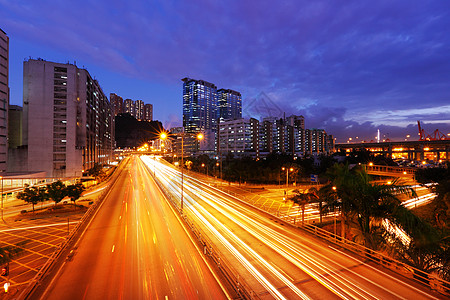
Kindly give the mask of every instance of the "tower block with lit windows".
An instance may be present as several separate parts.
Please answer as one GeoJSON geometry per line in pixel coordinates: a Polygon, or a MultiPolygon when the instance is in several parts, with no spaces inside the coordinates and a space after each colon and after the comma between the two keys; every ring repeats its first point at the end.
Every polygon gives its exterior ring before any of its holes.
{"type": "Polygon", "coordinates": [[[80,176],[82,171],[93,167],[95,163],[106,164],[113,160],[112,151],[114,147],[114,121],[112,107],[97,81],[91,77],[87,70],[78,68],[75,64],[65,64],[50,62],[41,59],[24,61],[23,130],[23,142],[27,150],[26,157],[27,163],[26,170],[15,170],[32,172],[37,171],[44,171],[50,177],[59,177],[80,176]]]}

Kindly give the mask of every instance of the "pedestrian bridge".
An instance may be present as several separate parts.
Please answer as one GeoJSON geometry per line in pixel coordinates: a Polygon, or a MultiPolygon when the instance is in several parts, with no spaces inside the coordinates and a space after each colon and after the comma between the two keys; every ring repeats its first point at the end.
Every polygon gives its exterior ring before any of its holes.
{"type": "Polygon", "coordinates": [[[368,174],[374,175],[391,177],[410,178],[414,179],[415,175],[416,168],[410,167],[398,167],[392,166],[374,165],[368,164],[370,165],[365,165],[365,169],[368,174]]]}

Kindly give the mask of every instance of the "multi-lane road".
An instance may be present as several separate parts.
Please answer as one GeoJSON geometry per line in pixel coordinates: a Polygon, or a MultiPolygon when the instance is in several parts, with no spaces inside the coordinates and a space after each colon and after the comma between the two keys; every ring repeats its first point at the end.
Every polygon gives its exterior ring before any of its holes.
{"type": "MultiPolygon", "coordinates": [[[[228,195],[190,176],[184,176],[183,190],[185,215],[202,229],[245,282],[259,298],[292,299],[331,299],[335,298],[352,299],[432,299],[438,296],[424,290],[405,279],[360,260],[339,249],[335,248],[304,234],[300,230],[277,221],[228,195]]],[[[156,178],[175,195],[181,195],[181,180],[180,173],[170,165],[147,157],[141,157],[150,169],[156,169],[156,178]]]]}
{"type": "Polygon", "coordinates": [[[229,296],[216,278],[213,268],[207,262],[176,215],[155,184],[147,169],[139,158],[133,157],[126,161],[117,180],[76,246],[75,255],[62,265],[46,291],[42,294],[41,299],[224,299],[229,296]]]}
{"type": "MultiPolygon", "coordinates": [[[[155,182],[152,173],[163,188],[179,202],[181,193],[181,175],[179,171],[163,161],[143,156],[133,156],[123,163],[116,181],[75,247],[75,255],[60,267],[56,275],[40,299],[211,299],[232,298],[236,297],[208,257],[198,246],[176,212],[155,182]]],[[[184,175],[183,184],[184,215],[206,236],[222,259],[222,264],[226,264],[255,298],[270,299],[434,299],[440,296],[430,292],[408,280],[356,258],[343,251],[305,234],[301,231],[271,217],[193,177],[184,175]]]]}

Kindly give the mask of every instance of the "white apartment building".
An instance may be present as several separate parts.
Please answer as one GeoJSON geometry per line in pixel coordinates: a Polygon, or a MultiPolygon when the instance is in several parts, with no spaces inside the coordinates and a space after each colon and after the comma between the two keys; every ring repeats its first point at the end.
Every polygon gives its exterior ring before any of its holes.
{"type": "Polygon", "coordinates": [[[36,60],[32,59],[24,62],[24,77],[23,110],[24,128],[23,137],[24,143],[27,147],[27,170],[20,170],[29,172],[40,171],[45,171],[49,177],[61,177],[80,176],[83,171],[93,167],[95,163],[103,164],[108,163],[113,159],[112,152],[114,145],[114,118],[110,103],[96,80],[92,79],[88,71],[84,69],[79,69],[76,65],[51,62],[40,59],[36,60]]]}
{"type": "Polygon", "coordinates": [[[217,142],[217,152],[221,155],[225,155],[230,152],[236,155],[242,156],[244,155],[257,156],[258,150],[258,130],[259,124],[258,120],[252,118],[248,119],[242,118],[240,119],[232,120],[220,122],[218,127],[217,142]]]}
{"type": "Polygon", "coordinates": [[[8,141],[7,137],[8,133],[8,118],[9,96],[9,38],[4,31],[0,28],[0,173],[6,172],[6,165],[8,149],[8,141]]]}

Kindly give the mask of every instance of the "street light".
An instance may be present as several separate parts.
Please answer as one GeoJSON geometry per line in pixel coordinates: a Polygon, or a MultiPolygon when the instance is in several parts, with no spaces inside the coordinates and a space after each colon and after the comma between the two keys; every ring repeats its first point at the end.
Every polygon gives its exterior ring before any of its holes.
{"type": "MultiPolygon", "coordinates": [[[[181,192],[180,209],[181,213],[183,213],[184,195],[184,132],[183,130],[181,137],[181,185],[181,192]]],[[[168,138],[168,137],[167,133],[163,132],[160,134],[160,138],[164,140],[168,138]]],[[[197,140],[201,140],[203,139],[203,135],[202,133],[198,133],[196,137],[197,140]]]]}
{"type": "Polygon", "coordinates": [[[3,214],[4,212],[3,213],[4,208],[3,203],[3,176],[0,176],[1,182],[1,217],[4,222],[3,214]]]}
{"type": "Polygon", "coordinates": [[[282,171],[286,170],[286,198],[287,200],[288,192],[288,185],[289,171],[292,171],[290,172],[294,171],[294,168],[290,167],[292,168],[288,168],[282,167],[282,171]]]}

